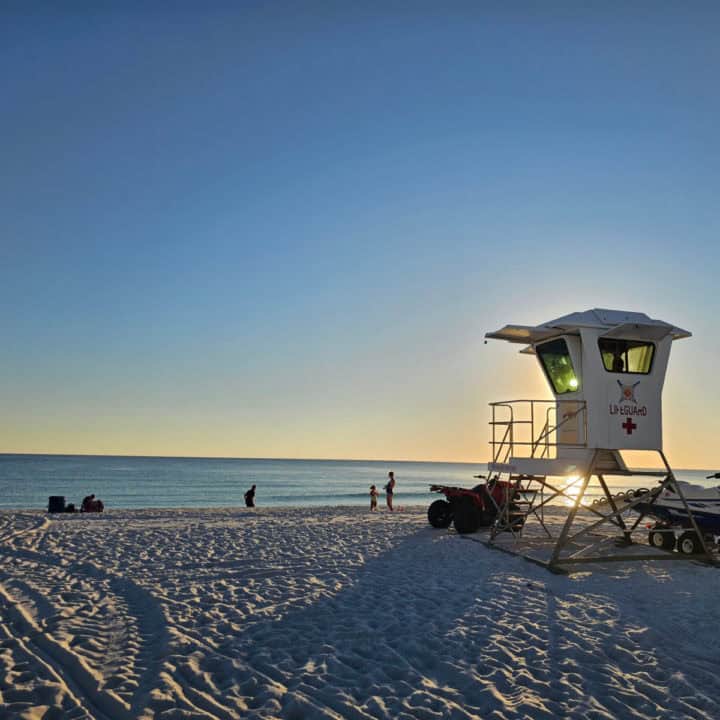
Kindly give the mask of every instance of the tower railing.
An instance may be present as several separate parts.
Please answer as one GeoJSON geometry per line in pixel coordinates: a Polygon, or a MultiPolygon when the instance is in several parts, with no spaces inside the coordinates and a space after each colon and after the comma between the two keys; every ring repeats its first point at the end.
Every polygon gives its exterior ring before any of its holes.
{"type": "Polygon", "coordinates": [[[491,442],[493,463],[505,463],[512,457],[542,458],[551,459],[557,457],[558,448],[587,448],[587,411],[585,401],[571,400],[524,400],[490,402],[492,411],[491,428],[491,442]]]}

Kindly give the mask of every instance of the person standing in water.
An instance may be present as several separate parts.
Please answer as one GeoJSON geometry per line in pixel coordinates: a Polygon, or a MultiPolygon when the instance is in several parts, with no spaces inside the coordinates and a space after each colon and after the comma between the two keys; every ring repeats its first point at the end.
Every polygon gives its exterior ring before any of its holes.
{"type": "Polygon", "coordinates": [[[395,481],[394,474],[391,470],[388,474],[388,482],[385,487],[386,495],[386,503],[389,511],[393,512],[393,494],[394,496],[395,481]]]}
{"type": "Polygon", "coordinates": [[[246,507],[255,507],[254,501],[255,495],[256,486],[254,483],[251,488],[246,492],[244,496],[246,507]]]}

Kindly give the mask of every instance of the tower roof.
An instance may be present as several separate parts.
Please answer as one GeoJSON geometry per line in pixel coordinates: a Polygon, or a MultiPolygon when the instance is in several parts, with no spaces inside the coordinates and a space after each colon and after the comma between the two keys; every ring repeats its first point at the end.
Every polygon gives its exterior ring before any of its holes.
{"type": "Polygon", "coordinates": [[[531,345],[559,335],[578,334],[581,328],[593,328],[604,330],[603,337],[615,338],[661,340],[669,335],[675,340],[690,337],[690,332],[661,320],[652,319],[644,313],[620,310],[595,308],[584,311],[575,312],[535,326],[517,325],[507,325],[499,330],[485,334],[485,338],[505,340],[511,342],[531,345]]]}

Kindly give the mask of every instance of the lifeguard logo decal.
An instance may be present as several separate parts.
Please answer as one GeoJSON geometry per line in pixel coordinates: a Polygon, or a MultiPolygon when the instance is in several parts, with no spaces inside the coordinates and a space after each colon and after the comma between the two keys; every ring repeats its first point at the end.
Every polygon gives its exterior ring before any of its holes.
{"type": "Polygon", "coordinates": [[[618,380],[616,380],[621,390],[621,395],[618,402],[620,403],[625,402],[632,402],[633,404],[637,404],[637,400],[635,397],[635,388],[640,384],[640,380],[631,385],[625,385],[618,380]]]}
{"type": "MultiPolygon", "coordinates": [[[[647,406],[638,404],[638,400],[635,395],[636,389],[641,381],[625,385],[620,380],[616,380],[621,392],[618,402],[609,404],[609,415],[618,415],[626,418],[631,417],[635,418],[647,416],[648,412],[647,406]]],[[[622,427],[629,436],[638,426],[632,421],[628,424],[623,424],[622,427]]]]}

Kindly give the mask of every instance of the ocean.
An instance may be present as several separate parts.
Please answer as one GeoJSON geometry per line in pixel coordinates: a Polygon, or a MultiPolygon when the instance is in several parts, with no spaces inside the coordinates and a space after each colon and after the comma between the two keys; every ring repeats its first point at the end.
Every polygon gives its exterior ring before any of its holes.
{"type": "MultiPolygon", "coordinates": [[[[224,507],[244,505],[243,494],[253,484],[257,485],[256,506],[369,505],[369,486],[374,483],[381,493],[380,506],[384,506],[383,491],[388,471],[393,470],[397,479],[394,506],[428,504],[439,496],[429,491],[431,483],[470,487],[480,482],[472,476],[486,472],[486,464],[393,461],[242,459],[0,454],[0,509],[47,509],[49,495],[61,495],[78,507],[83,498],[92,492],[103,501],[107,509],[224,507]]],[[[708,486],[717,484],[704,478],[715,470],[675,470],[679,479],[708,486]]],[[[658,480],[651,478],[640,478],[638,483],[628,484],[628,478],[608,478],[613,491],[653,485],[658,480]]]]}

